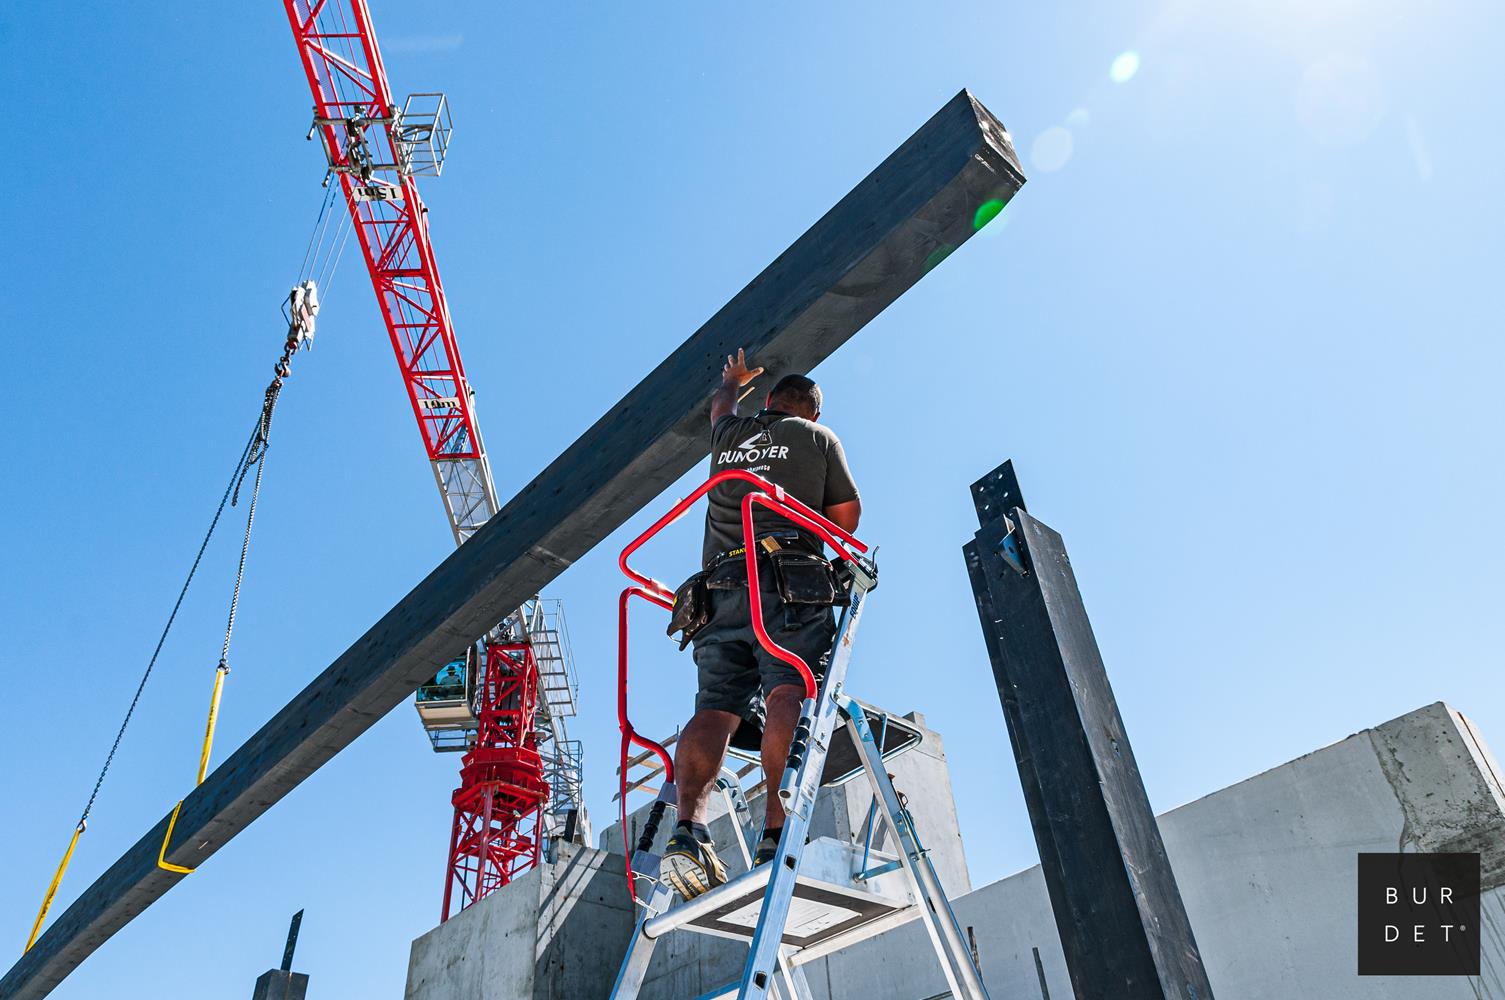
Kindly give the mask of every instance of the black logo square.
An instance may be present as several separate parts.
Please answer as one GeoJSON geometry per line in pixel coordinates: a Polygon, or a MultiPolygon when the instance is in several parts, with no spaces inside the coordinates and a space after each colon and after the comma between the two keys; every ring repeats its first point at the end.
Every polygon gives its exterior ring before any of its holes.
{"type": "Polygon", "coordinates": [[[1358,975],[1479,975],[1481,961],[1480,932],[1480,856],[1476,853],[1362,853],[1358,855],[1358,975]]]}

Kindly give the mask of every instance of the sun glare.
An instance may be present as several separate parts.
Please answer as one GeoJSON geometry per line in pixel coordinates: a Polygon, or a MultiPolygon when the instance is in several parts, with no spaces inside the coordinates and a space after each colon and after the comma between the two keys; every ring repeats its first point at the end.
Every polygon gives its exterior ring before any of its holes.
{"type": "Polygon", "coordinates": [[[1126,83],[1136,75],[1140,66],[1140,57],[1137,51],[1130,50],[1122,53],[1113,60],[1109,72],[1110,79],[1115,83],[1120,84],[1126,83]]]}

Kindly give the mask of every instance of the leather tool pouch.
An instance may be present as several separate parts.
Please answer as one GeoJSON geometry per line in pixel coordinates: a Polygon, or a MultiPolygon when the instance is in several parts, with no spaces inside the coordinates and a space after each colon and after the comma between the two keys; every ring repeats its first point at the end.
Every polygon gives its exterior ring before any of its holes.
{"type": "Polygon", "coordinates": [[[676,591],[670,622],[665,633],[672,638],[675,632],[680,632],[679,648],[682,652],[693,638],[708,623],[710,616],[710,603],[706,585],[707,573],[703,571],[690,576],[676,591]]]}
{"type": "Polygon", "coordinates": [[[787,604],[827,606],[846,606],[851,602],[845,588],[839,585],[834,569],[824,557],[812,553],[786,548],[771,555],[777,589],[782,600],[787,604]]]}

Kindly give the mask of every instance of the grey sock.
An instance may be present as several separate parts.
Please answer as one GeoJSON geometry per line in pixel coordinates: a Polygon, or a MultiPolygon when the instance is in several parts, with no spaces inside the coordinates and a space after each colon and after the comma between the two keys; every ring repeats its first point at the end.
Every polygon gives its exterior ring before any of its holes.
{"type": "Polygon", "coordinates": [[[706,844],[713,843],[707,825],[691,821],[682,820],[676,823],[676,829],[688,833],[701,843],[706,844]]]}

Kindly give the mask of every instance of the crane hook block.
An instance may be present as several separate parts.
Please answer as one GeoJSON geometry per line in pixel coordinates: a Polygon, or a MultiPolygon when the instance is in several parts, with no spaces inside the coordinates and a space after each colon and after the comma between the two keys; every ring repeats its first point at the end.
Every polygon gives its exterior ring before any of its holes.
{"type": "Polygon", "coordinates": [[[295,350],[301,347],[311,347],[315,332],[315,321],[319,308],[316,282],[308,280],[292,287],[288,301],[289,328],[288,333],[288,345],[290,349],[295,350]]]}

